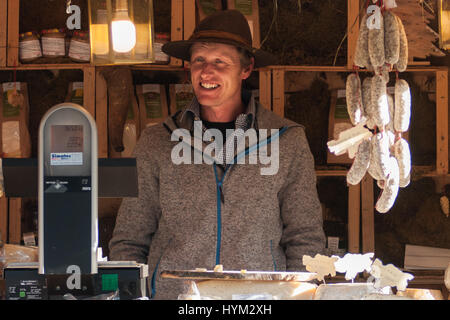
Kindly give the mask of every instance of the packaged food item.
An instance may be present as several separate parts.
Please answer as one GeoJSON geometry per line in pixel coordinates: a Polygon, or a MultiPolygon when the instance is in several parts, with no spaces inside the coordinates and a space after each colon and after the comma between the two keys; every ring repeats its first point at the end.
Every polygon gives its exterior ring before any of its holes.
{"type": "Polygon", "coordinates": [[[129,107],[127,117],[124,128],[123,137],[124,150],[121,154],[122,157],[131,157],[133,153],[136,144],[139,138],[140,134],[140,116],[139,107],[135,96],[133,94],[131,104],[129,107]]]}
{"type": "Polygon", "coordinates": [[[191,84],[172,84],[169,86],[170,104],[170,114],[174,114],[178,111],[183,109],[188,103],[190,103],[194,96],[193,90],[191,84]]]}
{"type": "Polygon", "coordinates": [[[65,34],[63,30],[57,29],[46,29],[41,32],[41,39],[43,56],[49,58],[64,57],[66,53],[66,45],[65,34]]]}
{"type": "Polygon", "coordinates": [[[71,82],[70,84],[69,82],[68,93],[66,98],[66,102],[70,102],[83,106],[84,101],[84,97],[83,82],[71,82]]]}
{"type": "Polygon", "coordinates": [[[84,31],[74,31],[73,35],[70,41],[70,45],[68,55],[73,61],[77,62],[81,62],[81,63],[90,61],[90,43],[88,33],[84,31]]]}
{"type": "Polygon", "coordinates": [[[168,115],[168,107],[166,94],[164,85],[156,84],[144,84],[142,85],[137,85],[136,88],[138,99],[140,113],[141,131],[145,129],[148,126],[156,124],[162,122],[168,115]]]}
{"type": "Polygon", "coordinates": [[[166,43],[170,41],[170,34],[168,33],[156,33],[155,36],[154,47],[154,51],[155,63],[160,64],[167,64],[169,61],[169,56],[162,51],[162,46],[166,43]]]}
{"type": "Polygon", "coordinates": [[[36,32],[28,32],[20,34],[19,49],[19,58],[22,63],[28,63],[33,61],[42,56],[41,44],[38,36],[36,32]]]}
{"type": "Polygon", "coordinates": [[[0,150],[3,157],[19,157],[28,158],[31,154],[31,141],[28,129],[29,119],[29,109],[27,89],[26,83],[16,82],[10,82],[6,83],[3,83],[0,88],[1,97],[0,102],[0,121],[1,125],[0,136],[0,150]]]}

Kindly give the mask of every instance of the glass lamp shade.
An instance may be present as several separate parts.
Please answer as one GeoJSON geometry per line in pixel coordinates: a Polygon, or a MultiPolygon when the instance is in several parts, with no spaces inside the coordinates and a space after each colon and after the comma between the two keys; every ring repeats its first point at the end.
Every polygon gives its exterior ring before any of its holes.
{"type": "Polygon", "coordinates": [[[88,0],[89,8],[89,16],[91,49],[91,63],[98,65],[123,64],[151,63],[155,62],[153,50],[154,37],[153,16],[153,0],[88,0]]]}
{"type": "Polygon", "coordinates": [[[439,44],[440,48],[448,50],[450,50],[450,0],[438,0],[439,6],[439,44]]]}

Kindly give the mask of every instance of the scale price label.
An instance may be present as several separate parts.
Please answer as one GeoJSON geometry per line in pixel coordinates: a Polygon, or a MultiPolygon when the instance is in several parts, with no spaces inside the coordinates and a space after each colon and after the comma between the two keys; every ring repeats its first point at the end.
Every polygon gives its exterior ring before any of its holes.
{"type": "Polygon", "coordinates": [[[50,161],[52,166],[63,165],[83,165],[83,153],[81,152],[74,152],[70,153],[51,153],[50,161]]]}

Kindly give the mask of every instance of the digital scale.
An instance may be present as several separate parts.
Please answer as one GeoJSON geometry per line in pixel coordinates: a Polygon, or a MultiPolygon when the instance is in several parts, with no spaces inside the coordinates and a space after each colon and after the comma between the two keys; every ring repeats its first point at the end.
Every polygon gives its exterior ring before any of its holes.
{"type": "Polygon", "coordinates": [[[4,273],[6,288],[6,299],[65,299],[69,296],[73,299],[84,299],[101,298],[116,293],[118,299],[136,299],[146,296],[146,279],[148,275],[147,265],[131,262],[97,261],[98,241],[98,197],[137,196],[137,176],[135,159],[98,159],[97,131],[95,121],[85,109],[73,103],[63,103],[52,107],[41,120],[39,131],[39,144],[37,164],[34,159],[3,159],[3,167],[6,197],[25,197],[38,195],[39,225],[38,235],[39,243],[39,263],[13,263],[6,266],[4,273]],[[98,182],[104,180],[103,184],[98,182]]]}

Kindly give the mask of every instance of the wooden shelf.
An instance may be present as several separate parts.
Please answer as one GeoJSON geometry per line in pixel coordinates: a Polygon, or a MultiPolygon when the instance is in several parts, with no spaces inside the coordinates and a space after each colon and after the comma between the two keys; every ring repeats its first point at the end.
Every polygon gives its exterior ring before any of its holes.
{"type": "MultiPolygon", "coordinates": [[[[273,71],[296,72],[354,72],[355,69],[344,66],[314,66],[292,65],[275,65],[264,68],[273,71]]],[[[404,72],[429,72],[448,71],[448,67],[434,66],[410,65],[408,67],[404,72]]],[[[366,69],[358,69],[357,72],[373,72],[366,69]]]]}
{"type": "MultiPolygon", "coordinates": [[[[108,157],[108,134],[107,125],[108,121],[107,90],[106,83],[100,72],[104,66],[95,66],[91,64],[73,63],[38,64],[18,64],[19,22],[19,0],[0,0],[0,71],[29,70],[75,69],[82,70],[85,87],[84,105],[95,117],[98,129],[99,157],[108,157]]],[[[279,115],[284,116],[285,98],[285,72],[316,72],[345,73],[354,72],[352,60],[359,31],[360,0],[348,0],[347,13],[348,24],[347,29],[347,64],[339,66],[278,65],[256,69],[259,74],[259,91],[261,104],[279,115]]],[[[427,60],[418,62],[411,62],[405,72],[421,72],[434,74],[436,78],[436,114],[439,115],[436,120],[436,163],[429,166],[413,166],[413,178],[449,176],[448,145],[448,68],[444,67],[429,66],[427,60]]],[[[373,251],[375,246],[374,239],[374,218],[373,179],[367,175],[358,186],[348,186],[349,197],[348,204],[348,251],[355,253],[373,251]]],[[[192,34],[196,24],[195,0],[171,0],[171,41],[186,39],[192,34]]],[[[21,237],[19,207],[0,201],[0,229],[5,240],[8,233],[6,225],[10,222],[9,238],[11,243],[20,243],[21,237]]],[[[172,72],[185,72],[186,65],[181,60],[172,58],[168,65],[146,64],[131,65],[132,70],[172,72]]],[[[345,167],[319,166],[315,168],[317,177],[334,177],[345,178],[348,171],[345,167]]],[[[358,72],[370,72],[365,69],[358,69],[358,72]]]]}
{"type": "Polygon", "coordinates": [[[43,70],[64,69],[83,69],[87,67],[93,67],[89,64],[79,64],[73,63],[75,64],[22,64],[14,67],[8,66],[10,67],[0,67],[0,70],[4,71],[23,70],[43,70]]]}

